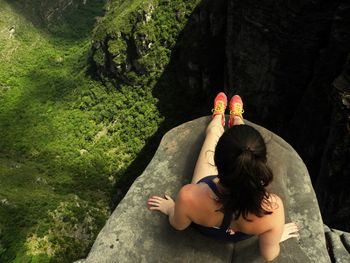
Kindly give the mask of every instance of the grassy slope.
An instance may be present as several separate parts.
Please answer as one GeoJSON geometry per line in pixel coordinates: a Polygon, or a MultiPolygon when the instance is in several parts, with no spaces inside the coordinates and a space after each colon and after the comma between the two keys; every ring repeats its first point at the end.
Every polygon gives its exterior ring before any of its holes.
{"type": "Polygon", "coordinates": [[[156,131],[162,119],[156,107],[157,102],[153,97],[150,90],[142,89],[122,88],[117,92],[105,88],[85,75],[86,56],[90,46],[90,38],[79,35],[79,30],[86,32],[86,28],[78,29],[73,36],[64,24],[61,29],[57,24],[53,35],[33,26],[6,3],[0,0],[0,164],[0,262],[69,262],[84,255],[108,215],[108,205],[113,184],[122,174],[145,144],[146,140],[156,131]],[[16,32],[13,39],[9,39],[9,28],[16,23],[16,32]]]}

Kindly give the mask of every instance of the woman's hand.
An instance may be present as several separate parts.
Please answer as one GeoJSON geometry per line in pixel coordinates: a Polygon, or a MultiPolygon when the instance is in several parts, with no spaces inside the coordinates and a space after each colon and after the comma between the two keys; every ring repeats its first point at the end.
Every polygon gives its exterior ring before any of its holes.
{"type": "Polygon", "coordinates": [[[294,223],[288,223],[284,225],[282,236],[280,240],[280,242],[282,242],[290,238],[297,237],[299,236],[298,232],[299,230],[298,226],[294,223]]]}
{"type": "Polygon", "coordinates": [[[150,198],[148,200],[149,209],[152,210],[157,210],[167,215],[169,215],[174,208],[175,204],[174,200],[169,196],[168,195],[164,195],[165,198],[164,198],[157,196],[153,196],[150,198]]]}

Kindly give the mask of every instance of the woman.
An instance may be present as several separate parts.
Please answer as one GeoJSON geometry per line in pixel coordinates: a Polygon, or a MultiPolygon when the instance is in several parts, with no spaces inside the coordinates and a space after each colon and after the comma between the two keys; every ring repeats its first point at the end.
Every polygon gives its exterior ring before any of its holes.
{"type": "Polygon", "coordinates": [[[244,124],[243,115],[243,102],[237,94],[231,99],[229,107],[230,108],[229,129],[224,132],[225,120],[225,111],[227,104],[227,97],[222,91],[215,99],[212,120],[206,129],[206,137],[199,155],[191,184],[184,185],[179,192],[175,202],[167,194],[164,198],[157,196],[150,197],[148,201],[149,209],[159,211],[169,216],[170,223],[175,229],[182,230],[192,225],[201,232],[217,239],[239,241],[255,235],[259,236],[260,251],[265,260],[270,261],[277,257],[280,251],[279,243],[292,237],[297,237],[298,228],[295,223],[285,224],[284,210],[283,203],[279,196],[268,192],[266,188],[273,178],[272,173],[266,162],[266,145],[260,133],[250,126],[244,124]]]}

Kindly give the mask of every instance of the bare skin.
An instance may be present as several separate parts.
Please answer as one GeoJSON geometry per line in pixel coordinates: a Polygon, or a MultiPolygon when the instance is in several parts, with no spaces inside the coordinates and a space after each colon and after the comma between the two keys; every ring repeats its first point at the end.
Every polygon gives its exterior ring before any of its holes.
{"type": "MultiPolygon", "coordinates": [[[[217,175],[218,173],[214,163],[213,154],[217,142],[224,130],[221,124],[222,115],[216,115],[208,126],[205,139],[197,161],[193,176],[192,183],[182,187],[179,192],[175,202],[170,196],[166,195],[164,197],[154,196],[148,199],[149,209],[162,212],[169,217],[170,224],[177,230],[185,230],[192,222],[209,227],[220,226],[223,219],[224,214],[218,211],[222,205],[218,202],[218,198],[205,183],[196,183],[202,178],[209,175],[217,175]]],[[[265,260],[270,261],[278,256],[280,249],[279,243],[294,237],[298,237],[298,226],[294,223],[289,223],[285,224],[284,206],[282,200],[275,194],[270,194],[268,200],[269,205],[263,204],[264,209],[273,213],[259,218],[253,214],[248,214],[249,222],[242,217],[232,221],[228,230],[231,235],[238,231],[248,234],[259,235],[259,241],[260,251],[265,260]]],[[[244,123],[241,118],[235,116],[235,120],[234,125],[239,125],[244,123]]],[[[221,186],[218,177],[214,181],[220,189],[221,186]]]]}

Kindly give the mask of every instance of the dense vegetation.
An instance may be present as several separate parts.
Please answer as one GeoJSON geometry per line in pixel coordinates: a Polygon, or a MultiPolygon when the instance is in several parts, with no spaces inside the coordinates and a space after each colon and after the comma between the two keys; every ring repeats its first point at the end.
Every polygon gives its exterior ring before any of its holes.
{"type": "MultiPolygon", "coordinates": [[[[164,68],[169,62],[172,49],[189,13],[198,1],[188,1],[188,5],[181,5],[175,1],[159,1],[162,12],[158,12],[150,24],[137,23],[136,27],[131,26],[140,9],[151,7],[142,1],[108,1],[108,17],[99,20],[94,36],[95,43],[101,39],[101,35],[116,30],[133,33],[152,32],[153,49],[148,52],[140,53],[138,67],[122,73],[128,78],[110,81],[105,77],[102,82],[92,78],[94,70],[90,66],[91,32],[96,16],[102,16],[104,1],[90,0],[83,5],[81,1],[73,1],[73,7],[55,15],[46,11],[50,8],[55,11],[55,2],[25,1],[10,1],[0,0],[0,213],[0,262],[69,262],[85,256],[100,229],[103,225],[116,201],[135,176],[139,174],[150,159],[160,137],[168,129],[194,116],[185,113],[194,106],[189,99],[181,99],[181,89],[176,88],[176,81],[164,68]],[[181,12],[174,16],[174,8],[181,8],[181,12]],[[178,19],[174,24],[170,19],[178,19]],[[114,13],[114,20],[109,16],[114,13]]],[[[125,39],[118,39],[114,36],[109,50],[121,55],[113,58],[124,66],[131,55],[124,49],[125,39]]],[[[156,5],[158,1],[148,1],[156,5]]]]}
{"type": "MultiPolygon", "coordinates": [[[[108,202],[113,180],[109,178],[119,165],[121,170],[130,160],[114,162],[115,157],[109,152],[118,142],[105,147],[107,136],[103,132],[106,128],[102,115],[89,104],[84,101],[94,93],[101,97],[107,93],[102,86],[85,76],[86,57],[89,46],[87,35],[81,36],[82,31],[86,32],[86,28],[74,32],[65,24],[60,28],[56,27],[52,33],[43,28],[35,27],[16,10],[14,6],[10,7],[6,2],[0,1],[1,56],[0,73],[0,132],[1,136],[0,147],[0,262],[28,262],[69,261],[84,254],[108,215],[108,202]],[[12,38],[9,30],[14,24],[16,30],[12,38]]],[[[86,9],[90,16],[95,15],[96,11],[86,9]]],[[[103,99],[95,100],[95,106],[101,104],[103,99]]]]}

